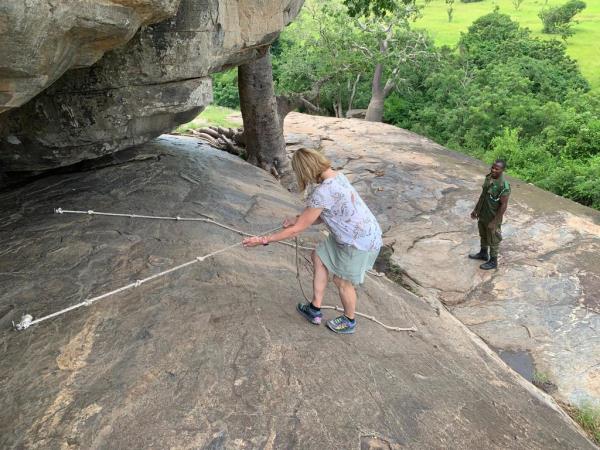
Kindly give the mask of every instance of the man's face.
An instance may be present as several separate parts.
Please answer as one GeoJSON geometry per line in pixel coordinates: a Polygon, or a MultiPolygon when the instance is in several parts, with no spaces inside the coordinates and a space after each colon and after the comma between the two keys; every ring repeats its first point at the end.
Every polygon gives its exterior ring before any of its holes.
{"type": "Polygon", "coordinates": [[[500,177],[504,171],[504,166],[500,163],[494,163],[491,167],[491,174],[492,178],[496,179],[500,177]]]}

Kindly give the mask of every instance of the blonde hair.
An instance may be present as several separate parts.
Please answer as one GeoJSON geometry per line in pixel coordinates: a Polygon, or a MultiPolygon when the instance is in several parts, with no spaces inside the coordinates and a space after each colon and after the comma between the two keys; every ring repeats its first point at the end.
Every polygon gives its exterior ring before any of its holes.
{"type": "Polygon", "coordinates": [[[323,172],[331,167],[331,162],[320,153],[314,150],[305,148],[300,148],[293,154],[292,161],[292,167],[296,175],[299,187],[301,192],[305,190],[307,185],[311,183],[318,183],[320,176],[323,172]]]}

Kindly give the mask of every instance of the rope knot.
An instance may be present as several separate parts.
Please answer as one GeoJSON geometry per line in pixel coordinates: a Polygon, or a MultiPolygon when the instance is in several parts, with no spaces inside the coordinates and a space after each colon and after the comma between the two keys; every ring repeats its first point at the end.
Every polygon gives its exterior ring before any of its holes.
{"type": "Polygon", "coordinates": [[[178,221],[182,219],[181,218],[180,216],[176,216],[176,220],[178,221]]]}
{"type": "Polygon", "coordinates": [[[206,258],[206,256],[199,256],[195,258],[197,259],[196,260],[200,262],[204,261],[206,258]]]}
{"type": "Polygon", "coordinates": [[[87,213],[89,215],[93,215],[94,213],[94,211],[92,210],[88,210],[87,213]]]}
{"type": "Polygon", "coordinates": [[[91,301],[88,299],[83,302],[83,303],[85,306],[89,306],[91,305],[91,301]]]}
{"type": "Polygon", "coordinates": [[[13,321],[13,326],[14,326],[16,330],[20,331],[28,328],[33,320],[33,317],[29,314],[27,314],[22,316],[21,321],[15,324],[13,321]]]}
{"type": "Polygon", "coordinates": [[[139,280],[139,279],[135,281],[135,283],[134,287],[136,287],[136,288],[140,286],[142,284],[142,280],[139,280]]]}
{"type": "Polygon", "coordinates": [[[58,207],[60,208],[56,208],[55,207],[54,212],[58,214],[63,214],[63,212],[62,208],[58,207]]]}

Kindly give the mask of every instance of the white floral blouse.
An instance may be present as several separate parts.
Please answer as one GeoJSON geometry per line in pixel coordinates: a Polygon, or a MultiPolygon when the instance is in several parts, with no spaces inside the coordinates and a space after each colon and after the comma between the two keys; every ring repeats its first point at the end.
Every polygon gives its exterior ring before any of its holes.
{"type": "Polygon", "coordinates": [[[307,206],[313,208],[322,208],[323,210],[320,216],[331,232],[338,243],[351,245],[360,250],[367,251],[378,251],[382,245],[382,232],[377,220],[350,182],[342,173],[338,173],[335,177],[326,179],[316,186],[308,197],[307,206]]]}

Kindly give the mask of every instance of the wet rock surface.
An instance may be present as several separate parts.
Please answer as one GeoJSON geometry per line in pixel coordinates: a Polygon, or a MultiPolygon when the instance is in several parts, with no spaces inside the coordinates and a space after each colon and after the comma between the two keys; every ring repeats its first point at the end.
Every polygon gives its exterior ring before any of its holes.
{"type": "MultiPolygon", "coordinates": [[[[433,299],[429,303],[384,278],[369,277],[359,295],[359,309],[398,326],[417,326],[417,334],[391,333],[368,321],[359,321],[357,335],[339,336],[304,321],[294,309],[301,296],[295,278],[294,249],[280,245],[249,249],[239,247],[178,272],[20,332],[10,330],[10,322],[26,312],[38,317],[236,242],[240,236],[208,224],[52,214],[55,207],[187,216],[209,215],[232,226],[256,233],[272,228],[282,216],[301,208],[300,202],[265,173],[232,156],[185,138],[165,137],[124,152],[78,172],[48,176],[18,188],[0,192],[0,350],[0,448],[269,448],[562,448],[594,448],[552,400],[512,371],[485,345],[433,299]]],[[[363,188],[379,178],[365,171],[353,179],[363,188]]],[[[373,157],[363,154],[371,170],[387,169],[373,157]]],[[[378,214],[385,220],[385,205],[369,197],[369,203],[379,205],[378,214]]],[[[336,292],[328,290],[326,303],[338,303],[336,292]]],[[[311,282],[307,269],[301,273],[305,287],[311,282]]],[[[307,234],[308,243],[314,242],[319,232],[307,234]]],[[[290,125],[305,118],[292,114],[290,125]]],[[[340,153],[340,163],[350,162],[340,153]]]]}
{"type": "MultiPolygon", "coordinates": [[[[142,28],[129,36],[125,44],[108,52],[94,65],[69,71],[47,89],[23,106],[0,115],[0,172],[42,171],[102,156],[145,142],[194,118],[212,99],[212,89],[209,75],[253,60],[275,40],[281,30],[295,17],[302,5],[303,0],[180,0],[177,10],[168,2],[173,12],[168,19],[142,28]]],[[[15,21],[29,19],[22,10],[11,11],[8,17],[15,21]]],[[[0,86],[5,85],[4,72],[0,69],[0,86]]],[[[151,2],[141,0],[135,3],[143,6],[151,2]]],[[[87,12],[92,15],[94,9],[88,7],[87,12]]],[[[46,72],[35,74],[44,77],[46,72]]]]}
{"type": "Polygon", "coordinates": [[[286,130],[304,142],[317,141],[338,169],[343,170],[375,211],[384,231],[385,241],[393,250],[392,260],[401,276],[402,282],[424,297],[442,301],[454,315],[491,345],[501,350],[531,353],[536,372],[557,385],[556,397],[579,406],[587,402],[600,403],[600,213],[517,180],[511,180],[512,192],[508,211],[504,221],[499,266],[497,271],[481,271],[477,262],[467,259],[468,253],[479,249],[476,223],[468,217],[480,193],[483,179],[489,168],[476,160],[448,150],[423,137],[392,126],[355,120],[344,120],[291,114],[286,121],[286,130]]]}

